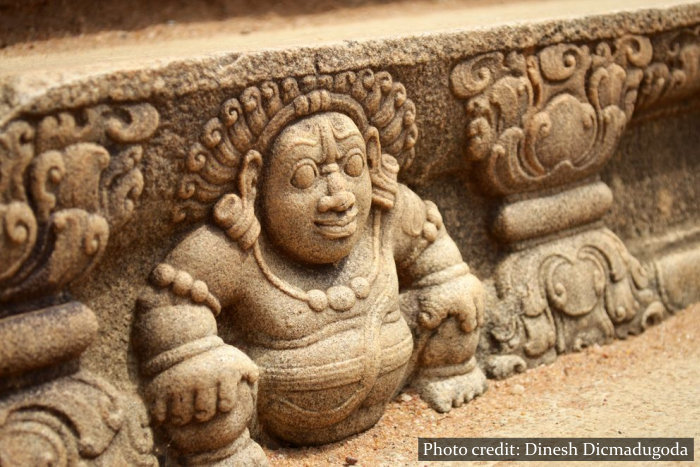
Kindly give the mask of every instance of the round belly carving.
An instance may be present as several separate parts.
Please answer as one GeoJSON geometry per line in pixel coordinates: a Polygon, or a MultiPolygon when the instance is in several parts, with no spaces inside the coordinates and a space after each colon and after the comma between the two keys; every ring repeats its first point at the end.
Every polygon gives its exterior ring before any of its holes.
{"type": "MultiPolygon", "coordinates": [[[[334,335],[304,349],[309,361],[321,362],[328,359],[329,355],[318,355],[329,347],[337,350],[328,363],[304,365],[299,361],[290,362],[288,351],[278,351],[275,358],[263,358],[258,396],[258,413],[265,430],[282,439],[292,442],[328,442],[323,432],[332,433],[328,429],[341,422],[353,431],[340,437],[369,428],[378,418],[373,412],[382,413],[366,405],[382,407],[388,402],[403,380],[403,375],[413,350],[412,334],[401,314],[391,313],[399,318],[387,323],[383,320],[389,316],[385,313],[368,313],[361,328],[334,335]],[[313,436],[318,429],[320,439],[313,436]],[[363,416],[362,412],[368,412],[369,416],[363,416]]],[[[385,306],[375,306],[375,309],[386,310],[385,306]]]]}

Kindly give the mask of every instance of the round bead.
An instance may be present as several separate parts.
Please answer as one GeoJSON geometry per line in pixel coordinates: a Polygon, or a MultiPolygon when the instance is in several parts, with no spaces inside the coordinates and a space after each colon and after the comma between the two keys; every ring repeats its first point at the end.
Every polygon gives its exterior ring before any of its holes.
{"type": "Polygon", "coordinates": [[[184,296],[188,294],[191,288],[193,283],[193,279],[191,275],[186,272],[182,271],[178,271],[175,276],[172,287],[173,292],[177,295],[184,296]]]}
{"type": "Polygon", "coordinates": [[[162,263],[155,268],[152,276],[155,284],[161,287],[167,287],[173,282],[176,272],[175,268],[168,264],[162,263]]]}
{"type": "Polygon", "coordinates": [[[202,281],[196,279],[192,285],[191,292],[191,296],[194,302],[200,303],[205,301],[209,293],[207,285],[202,281]]]}
{"type": "Polygon", "coordinates": [[[352,308],[356,301],[355,293],[347,286],[334,286],[328,289],[327,294],[329,303],[332,308],[337,311],[346,311],[352,308]]]}
{"type": "Polygon", "coordinates": [[[364,299],[369,295],[370,291],[370,286],[369,282],[366,278],[362,277],[356,277],[351,280],[350,286],[357,298],[364,299]]]}
{"type": "Polygon", "coordinates": [[[324,292],[320,290],[315,289],[307,292],[307,303],[311,309],[318,312],[322,311],[327,308],[328,304],[328,298],[324,292]]]}
{"type": "Polygon", "coordinates": [[[438,232],[438,230],[434,223],[427,222],[423,225],[423,237],[430,242],[434,242],[437,238],[438,232]]]}

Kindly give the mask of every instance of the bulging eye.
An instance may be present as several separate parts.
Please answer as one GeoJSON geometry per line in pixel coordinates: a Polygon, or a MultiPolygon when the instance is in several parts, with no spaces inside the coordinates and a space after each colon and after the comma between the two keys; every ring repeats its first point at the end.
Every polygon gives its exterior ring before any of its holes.
{"type": "Polygon", "coordinates": [[[317,175],[317,170],[315,166],[311,163],[304,163],[296,168],[293,175],[291,180],[291,184],[295,187],[299,189],[304,189],[308,188],[312,186],[317,175]]]}
{"type": "Polygon", "coordinates": [[[344,169],[346,174],[353,177],[357,177],[361,175],[363,171],[364,167],[364,157],[360,154],[356,153],[349,156],[345,164],[344,169]]]}

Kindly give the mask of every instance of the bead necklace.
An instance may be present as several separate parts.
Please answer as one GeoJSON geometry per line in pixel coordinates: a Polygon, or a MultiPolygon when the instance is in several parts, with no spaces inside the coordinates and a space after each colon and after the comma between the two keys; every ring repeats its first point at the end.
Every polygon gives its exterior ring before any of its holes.
{"type": "Polygon", "coordinates": [[[378,276],[380,259],[380,234],[381,212],[376,210],[373,217],[373,258],[370,273],[367,277],[357,276],[351,279],[349,286],[345,285],[335,285],[330,287],[325,291],[314,289],[305,291],[288,283],[273,273],[263,258],[258,239],[254,244],[254,257],[260,269],[271,284],[287,295],[298,300],[306,302],[313,311],[319,312],[323,311],[329,307],[334,310],[340,312],[350,310],[355,304],[357,300],[366,298],[370,292],[371,285],[378,276]]]}

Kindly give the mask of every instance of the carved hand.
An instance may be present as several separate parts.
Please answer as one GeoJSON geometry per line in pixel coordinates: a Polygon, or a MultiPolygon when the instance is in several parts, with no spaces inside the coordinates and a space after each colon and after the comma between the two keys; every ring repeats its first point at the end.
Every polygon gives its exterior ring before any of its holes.
{"type": "Polygon", "coordinates": [[[438,285],[432,286],[421,290],[418,300],[419,307],[418,324],[427,331],[422,333],[424,340],[420,348],[419,364],[420,368],[412,384],[428,404],[439,412],[447,412],[453,407],[457,407],[483,392],[486,386],[483,374],[476,364],[474,356],[478,343],[478,328],[482,325],[484,308],[484,289],[479,280],[471,274],[467,274],[438,285]],[[448,319],[452,315],[455,319],[448,319]]]}
{"type": "MultiPolygon", "coordinates": [[[[239,398],[253,396],[253,385],[258,379],[258,368],[243,352],[229,345],[221,345],[183,361],[167,369],[153,378],[146,388],[146,395],[153,419],[159,424],[164,423],[180,426],[193,422],[206,422],[219,413],[229,412],[236,407],[239,398]]],[[[245,414],[245,418],[249,420],[250,414],[245,414]]]]}
{"type": "Polygon", "coordinates": [[[484,302],[484,288],[480,281],[472,274],[468,274],[453,279],[448,282],[423,289],[418,300],[420,308],[418,316],[418,321],[421,326],[430,329],[437,328],[448,316],[455,316],[464,332],[471,332],[483,324],[484,302]]]}

